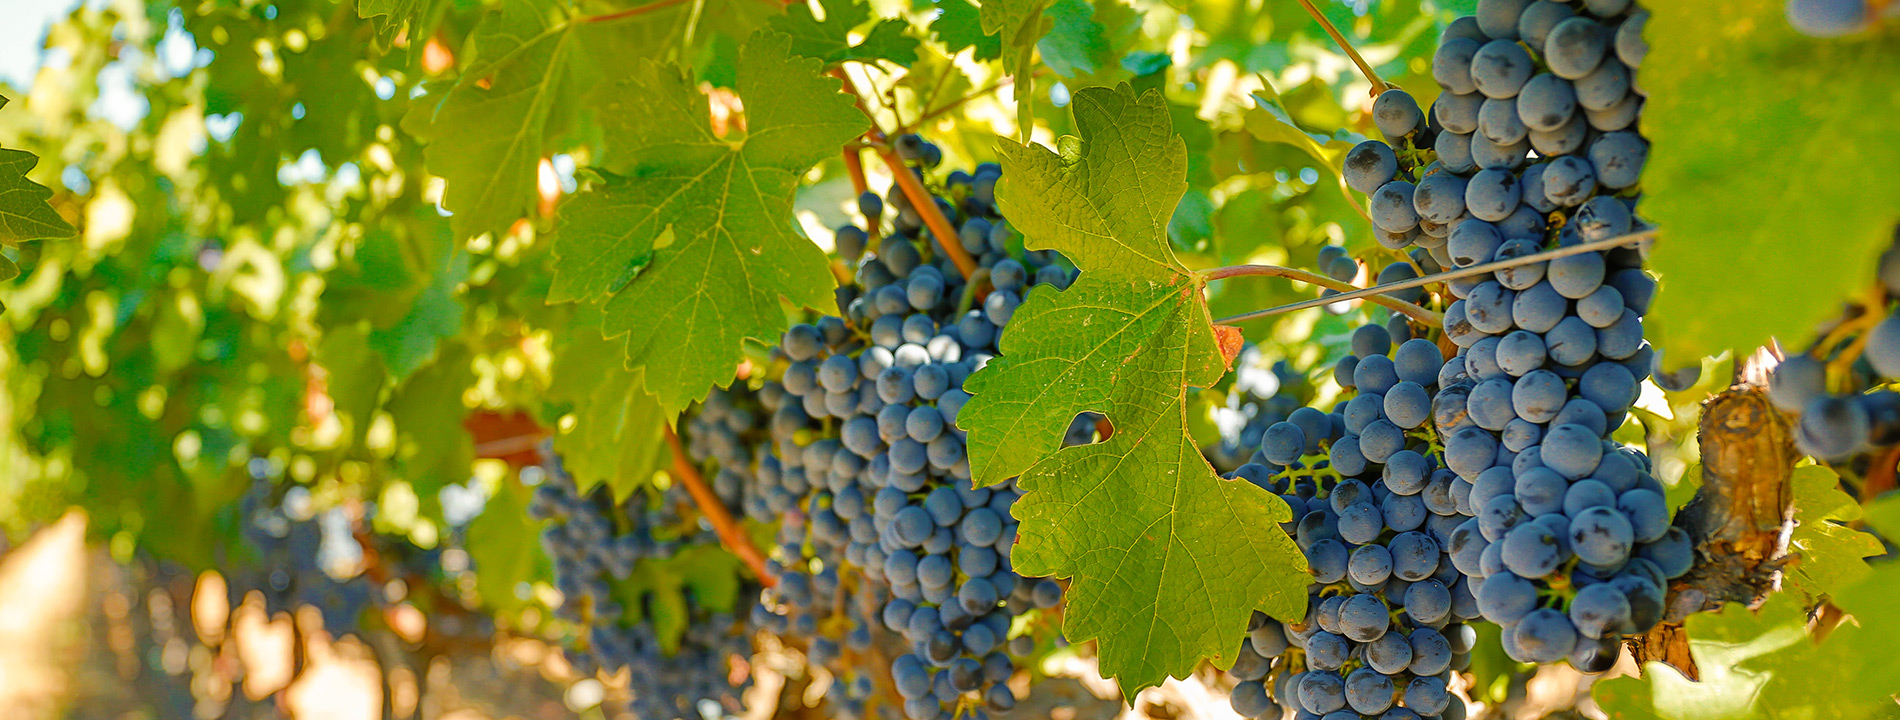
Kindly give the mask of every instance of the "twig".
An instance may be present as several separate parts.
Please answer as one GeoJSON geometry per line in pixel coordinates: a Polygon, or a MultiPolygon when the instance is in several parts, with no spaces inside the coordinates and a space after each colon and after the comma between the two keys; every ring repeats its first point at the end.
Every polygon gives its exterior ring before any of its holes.
{"type": "MultiPolygon", "coordinates": [[[[1589,252],[1611,249],[1653,238],[1656,230],[1648,229],[1606,239],[1567,246],[1529,255],[1486,263],[1456,270],[1379,285],[1331,296],[1245,313],[1216,320],[1216,324],[1230,324],[1350,300],[1377,296],[1430,284],[1480,275],[1497,271],[1589,252]]],[[[1241,273],[1291,277],[1277,272],[1241,273]]],[[[1226,269],[1221,268],[1203,274],[1212,279],[1217,279],[1212,274],[1226,269]]]]}
{"type": "Polygon", "coordinates": [[[848,148],[843,151],[843,160],[855,192],[861,195],[869,189],[864,170],[861,155],[861,148],[848,148]]]}
{"type": "Polygon", "coordinates": [[[698,471],[689,460],[678,436],[671,427],[665,427],[664,433],[673,457],[672,472],[688,490],[698,508],[711,523],[722,544],[750,568],[765,587],[774,587],[777,579],[766,572],[765,558],[715,494],[705,483],[698,471]]]}
{"type": "MultiPolygon", "coordinates": [[[[1347,296],[1366,292],[1349,283],[1341,282],[1325,276],[1297,269],[1267,265],[1240,265],[1216,268],[1202,273],[1203,278],[1209,281],[1235,277],[1252,276],[1281,277],[1340,291],[1343,294],[1322,298],[1324,305],[1354,299],[1347,296]]],[[[1369,301],[1405,314],[1423,323],[1434,326],[1442,322],[1442,315],[1418,305],[1380,294],[1371,294],[1369,301]]],[[[1215,324],[1228,324],[1270,315],[1273,311],[1258,311],[1251,313],[1215,320],[1215,324]]]]}
{"type": "Polygon", "coordinates": [[[940,245],[967,281],[977,270],[976,263],[962,246],[956,231],[942,214],[934,199],[892,149],[885,148],[877,151],[893,173],[896,182],[914,209],[918,212],[933,235],[937,237],[940,245]]]}
{"type": "MultiPolygon", "coordinates": [[[[996,82],[967,94],[940,107],[926,111],[913,122],[912,127],[916,126],[949,112],[974,99],[996,92],[1002,88],[1012,86],[1016,80],[1013,76],[996,82]]],[[[1038,67],[1028,75],[1033,78],[1040,75],[1046,68],[1038,67]]]]}
{"type": "Polygon", "coordinates": [[[687,0],[659,0],[652,3],[609,13],[581,17],[574,20],[579,23],[591,23],[606,22],[638,16],[677,5],[683,4],[687,0]]]}
{"type": "Polygon", "coordinates": [[[1371,96],[1376,97],[1386,89],[1396,87],[1382,80],[1330,21],[1315,6],[1310,0],[1298,0],[1304,9],[1314,18],[1350,58],[1371,84],[1371,96]]]}

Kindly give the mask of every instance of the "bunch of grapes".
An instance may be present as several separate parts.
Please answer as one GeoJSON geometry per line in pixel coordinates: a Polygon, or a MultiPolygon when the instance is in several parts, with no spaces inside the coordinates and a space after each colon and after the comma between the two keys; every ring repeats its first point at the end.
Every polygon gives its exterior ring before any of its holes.
{"type": "MultiPolygon", "coordinates": [[[[993,192],[1001,167],[987,162],[971,173],[951,171],[931,199],[956,230],[956,237],[935,237],[917,209],[895,185],[885,197],[867,191],[857,201],[865,223],[838,229],[836,246],[842,262],[855,268],[856,284],[839,289],[840,314],[793,326],[773,350],[775,364],[759,391],[770,435],[758,445],[746,510],[754,520],[782,522],[770,565],[778,585],[764,595],[754,621],[780,632],[808,638],[812,660],[824,663],[888,639],[898,650],[890,676],[907,716],[916,720],[975,716],[1012,709],[1016,700],[1004,682],[1015,672],[1015,660],[1037,649],[1031,636],[1011,637],[1012,621],[1027,610],[1056,607],[1063,593],[1060,584],[1017,577],[1009,562],[1017,526],[1009,510],[1019,494],[1013,482],[974,488],[957,413],[969,399],[961,384],[990,359],[1024,294],[1035,284],[1068,285],[1072,275],[1049,253],[1010,253],[1010,230],[995,208],[993,192]],[[977,260],[978,271],[966,281],[944,249],[947,241],[977,260]]],[[[942,151],[913,134],[894,143],[916,178],[928,186],[942,151]]],[[[849,678],[847,700],[855,701],[874,688],[868,678],[849,678]]],[[[1071,442],[1090,442],[1094,424],[1085,416],[1072,428],[1071,442]]]]}
{"type": "MultiPolygon", "coordinates": [[[[1445,547],[1473,589],[1484,617],[1504,626],[1504,647],[1515,660],[1544,663],[1567,659],[1580,670],[1601,672],[1614,662],[1619,636],[1645,630],[1659,620],[1668,580],[1687,571],[1695,558],[1687,533],[1670,525],[1670,511],[1643,455],[1607,439],[1623,422],[1654,362],[1640,323],[1655,289],[1637,249],[1623,247],[1525,264],[1446,283],[1455,301],[1444,312],[1443,334],[1459,349],[1432,400],[1432,419],[1442,443],[1444,465],[1465,483],[1462,505],[1477,514],[1453,530],[1445,547]]],[[[1433,59],[1433,75],[1444,89],[1427,119],[1401,91],[1386,91],[1375,101],[1374,118],[1391,144],[1370,141],[1353,149],[1347,160],[1348,183],[1371,194],[1371,214],[1387,245],[1423,244],[1457,267],[1517,258],[1550,249],[1623,236],[1643,227],[1634,214],[1647,145],[1636,129],[1643,96],[1634,74],[1647,50],[1640,31],[1647,14],[1626,0],[1589,0],[1580,7],[1548,0],[1481,0],[1475,15],[1451,23],[1433,59]]]]}
{"type": "Polygon", "coordinates": [[[1900,393],[1879,386],[1900,377],[1900,315],[1894,315],[1893,299],[1900,298],[1900,230],[1896,230],[1895,243],[1881,258],[1878,269],[1878,301],[1873,307],[1853,306],[1854,317],[1847,318],[1805,352],[1791,353],[1776,367],[1770,378],[1769,398],[1779,409],[1800,415],[1795,442],[1801,451],[1823,461],[1840,464],[1900,442],[1900,393]],[[1850,329],[1876,318],[1883,318],[1860,333],[1850,329]],[[1839,393],[1829,393],[1831,366],[1835,367],[1833,386],[1845,389],[1839,393]]]}
{"type": "MultiPolygon", "coordinates": [[[[1688,536],[1670,525],[1668,508],[1642,454],[1608,441],[1609,432],[1622,424],[1656,358],[1643,341],[1641,318],[1655,289],[1634,249],[1580,253],[1447,282],[1455,301],[1445,310],[1442,330],[1458,354],[1438,371],[1435,393],[1367,386],[1362,360],[1343,363],[1335,378],[1359,390],[1345,414],[1354,427],[1329,449],[1334,467],[1353,468],[1399,447],[1404,423],[1376,419],[1367,392],[1379,393],[1381,410],[1413,420],[1426,396],[1445,467],[1454,477],[1453,502],[1472,516],[1443,537],[1445,550],[1474,593],[1484,617],[1503,625],[1506,652],[1523,662],[1569,661],[1588,672],[1608,669],[1620,638],[1657,622],[1668,579],[1686,572],[1694,557],[1688,536]]],[[[1433,59],[1433,75],[1444,89],[1428,115],[1403,91],[1387,90],[1374,102],[1374,119],[1388,142],[1364,142],[1348,153],[1346,182],[1369,195],[1369,208],[1383,246],[1425,248],[1437,264],[1458,267],[1518,258],[1553,248],[1622,236],[1642,227],[1633,212],[1647,145],[1635,129],[1643,98],[1634,73],[1647,50],[1640,33],[1646,14],[1625,0],[1591,0],[1580,7],[1546,0],[1482,0],[1474,17],[1460,18],[1449,26],[1433,59]]],[[[1375,384],[1393,366],[1374,356],[1375,384]]]]}
{"type": "Polygon", "coordinates": [[[529,509],[531,516],[548,522],[540,538],[543,551],[553,560],[556,586],[563,598],[554,614],[585,629],[568,661],[582,675],[628,671],[632,696],[628,709],[639,718],[697,719],[704,716],[703,704],[738,713],[746,683],[734,684],[729,679],[730,658],[749,656],[751,648],[746,625],[730,613],[713,612],[698,605],[686,589],[688,621],[676,652],[666,653],[645,607],[627,608],[622,602],[645,603],[644,596],[617,592],[617,584],[630,578],[640,562],[669,558],[685,544],[717,543],[710,531],[693,528],[683,540],[655,537],[656,528],[670,532],[682,522],[676,508],[690,502],[677,483],[661,494],[642,489],[617,505],[605,485],[583,494],[550,451],[545,464],[523,469],[523,481],[536,487],[529,509]],[[627,623],[629,614],[642,620],[627,623]]]}
{"type": "Polygon", "coordinates": [[[1313,396],[1314,388],[1308,379],[1285,360],[1270,360],[1260,346],[1249,343],[1243,347],[1235,361],[1233,372],[1222,379],[1231,381],[1227,390],[1225,403],[1213,410],[1213,421],[1220,435],[1220,443],[1203,450],[1211,465],[1223,472],[1231,472],[1248,461],[1268,427],[1282,421],[1313,396]]]}
{"type": "Polygon", "coordinates": [[[361,615],[380,599],[380,592],[349,558],[360,558],[360,550],[346,514],[340,508],[319,513],[308,489],[298,485],[282,486],[282,468],[267,458],[252,458],[247,467],[253,482],[239,502],[241,536],[246,546],[256,554],[256,562],[231,571],[227,588],[234,606],[251,590],[261,591],[268,612],[274,613],[308,605],[320,609],[326,630],[338,635],[358,632],[361,615]]]}
{"type": "Polygon", "coordinates": [[[1463,706],[1447,690],[1450,673],[1465,666],[1476,634],[1466,623],[1479,615],[1469,584],[1444,550],[1453,529],[1470,517],[1470,509],[1459,503],[1461,480],[1440,465],[1430,403],[1446,361],[1436,345],[1415,333],[1404,317],[1394,316],[1389,323],[1364,325],[1353,332],[1352,353],[1334,367],[1335,376],[1353,395],[1328,411],[1303,406],[1265,429],[1253,461],[1234,474],[1281,495],[1294,512],[1287,528],[1307,558],[1313,577],[1305,617],[1288,623],[1257,614],[1230,675],[1238,682],[1230,697],[1234,710],[1245,717],[1278,717],[1283,711],[1324,716],[1334,713],[1394,718],[1463,717],[1463,706]]]}

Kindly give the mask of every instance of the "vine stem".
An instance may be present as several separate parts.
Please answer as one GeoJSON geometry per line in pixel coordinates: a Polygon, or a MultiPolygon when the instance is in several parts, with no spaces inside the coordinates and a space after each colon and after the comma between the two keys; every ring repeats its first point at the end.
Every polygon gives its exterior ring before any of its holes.
{"type": "MultiPolygon", "coordinates": [[[[1340,291],[1342,295],[1325,297],[1323,305],[1350,299],[1347,295],[1364,291],[1349,283],[1341,282],[1325,276],[1298,269],[1268,265],[1237,265],[1217,268],[1201,273],[1204,279],[1211,281],[1235,277],[1252,276],[1280,277],[1340,291]]],[[[1441,314],[1415,304],[1380,294],[1368,294],[1369,301],[1402,313],[1423,323],[1434,326],[1443,321],[1441,314]]],[[[1215,324],[1227,324],[1267,316],[1258,314],[1262,312],[1273,314],[1269,311],[1251,313],[1215,320],[1215,324]]]]}
{"type": "Polygon", "coordinates": [[[609,13],[580,17],[576,22],[589,23],[608,22],[646,14],[677,5],[683,4],[688,0],[660,0],[652,3],[609,13]]]}
{"type": "MultiPolygon", "coordinates": [[[[1653,238],[1656,231],[1652,228],[1610,238],[1567,246],[1529,255],[1481,264],[1446,272],[1354,290],[1340,294],[1241,314],[1215,320],[1216,324],[1228,324],[1356,299],[1371,298],[1394,292],[1493,272],[1584,253],[1615,248],[1653,238]]],[[[1235,266],[1202,272],[1203,276],[1212,279],[1245,275],[1265,275],[1293,278],[1288,273],[1302,273],[1315,279],[1323,277],[1300,271],[1270,266],[1235,266]],[[1272,268],[1268,271],[1235,271],[1235,268],[1272,268]]],[[[1354,287],[1325,278],[1324,283],[1296,278],[1336,289],[1341,286],[1349,288],[1354,287]]]]}
{"type": "Polygon", "coordinates": [[[1323,28],[1349,57],[1371,84],[1371,96],[1376,97],[1386,89],[1396,87],[1382,80],[1330,20],[1326,18],[1310,0],[1298,0],[1302,6],[1323,28]]]}
{"type": "MultiPolygon", "coordinates": [[[[926,111],[912,122],[910,127],[915,127],[930,120],[952,111],[973,100],[997,92],[1003,88],[1012,86],[1016,80],[1013,76],[992,83],[984,87],[966,94],[937,108],[926,111]]],[[[1040,76],[1047,69],[1043,67],[1038,67],[1029,74],[1031,78],[1040,76]]]]}
{"type": "Polygon", "coordinates": [[[956,232],[921,182],[901,160],[886,140],[887,136],[879,126],[878,118],[863,102],[863,96],[847,73],[839,71],[833,73],[853,97],[858,99],[857,107],[870,119],[873,127],[867,134],[870,146],[891,170],[895,182],[934,236],[939,240],[937,244],[949,256],[967,282],[977,271],[975,260],[962,248],[956,232]]]}
{"type": "Polygon", "coordinates": [[[680,439],[671,426],[663,428],[672,456],[672,472],[688,490],[698,508],[712,525],[722,544],[750,568],[766,588],[776,586],[776,579],[766,572],[765,558],[723,504],[706,484],[700,474],[687,457],[680,439]]]}

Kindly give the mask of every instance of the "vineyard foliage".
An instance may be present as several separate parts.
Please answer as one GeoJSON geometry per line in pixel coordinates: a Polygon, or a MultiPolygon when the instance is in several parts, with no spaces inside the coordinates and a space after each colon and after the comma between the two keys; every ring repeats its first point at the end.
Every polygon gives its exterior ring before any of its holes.
{"type": "MultiPolygon", "coordinates": [[[[1227,671],[1261,615],[1295,623],[1308,612],[1309,561],[1284,526],[1300,520],[1279,495],[1233,474],[1249,455],[1236,416],[1266,375],[1295,406],[1329,407],[1347,397],[1330,369],[1353,349],[1353,328],[1392,316],[1371,302],[1228,322],[1217,319],[1317,297],[1311,282],[1209,273],[1246,264],[1312,269],[1337,248],[1363,263],[1333,285],[1367,287],[1415,257],[1380,247],[1365,195],[1348,188],[1347,150],[1382,135],[1372,113],[1372,82],[1296,0],[810,0],[244,0],[218,3],[83,3],[50,26],[39,61],[1,93],[0,207],[0,528],[17,540],[77,506],[112,555],[229,571],[266,562],[245,532],[259,483],[354,516],[359,535],[411,549],[466,549],[472,570],[434,572],[442,593],[512,631],[574,641],[587,625],[559,613],[561,560],[549,557],[534,468],[552,454],[584,502],[640,503],[720,470],[677,445],[690,420],[729,393],[763,424],[787,361],[787,329],[848,310],[863,282],[840,227],[861,222],[864,191],[888,195],[887,237],[904,218],[933,261],[993,256],[948,285],[976,313],[1001,259],[1061,258],[1076,279],[1027,288],[993,354],[961,382],[970,400],[949,417],[966,446],[969,490],[1012,491],[1010,578],[1062,580],[1061,612],[1035,616],[1090,653],[1127,698],[1208,664],[1227,671]],[[928,221],[976,202],[944,174],[993,162],[995,233],[968,243],[928,221]],[[927,138],[941,163],[902,156],[909,133],[927,138]]],[[[1782,0],[1648,3],[1641,131],[1651,144],[1637,213],[1658,229],[1647,262],[1658,281],[1647,337],[1673,368],[1703,367],[1702,381],[1682,389],[1648,384],[1630,422],[1606,435],[1648,449],[1673,510],[1697,493],[1695,413],[1757,347],[1835,338],[1843,303],[1864,302],[1857,329],[1885,315],[1875,273],[1900,221],[1900,151],[1887,128],[1900,113],[1900,22],[1828,39],[1790,28],[1782,0]]],[[[1597,685],[1596,702],[1613,717],[1721,718],[1890,716],[1900,673],[1883,659],[1900,638],[1900,569],[1878,558],[1900,530],[1891,469],[1804,461],[1793,477],[1792,561],[1765,603],[1680,617],[1699,678],[1662,664],[1597,685]],[[1854,620],[1812,637],[1820,606],[1854,620]]],[[[741,617],[766,578],[737,550],[700,537],[697,514],[655,535],[686,546],[614,584],[669,654],[691,641],[688,607],[741,617]]],[[[1432,108],[1434,50],[1453,19],[1492,7],[1491,0],[1315,1],[1376,76],[1432,108]]],[[[747,519],[741,532],[769,555],[816,505],[776,524],[747,519]]],[[[1511,661],[1494,647],[1469,659],[1482,681],[1509,674],[1511,661]]],[[[1871,387],[1848,356],[1827,377],[1835,391],[1871,387]]]]}

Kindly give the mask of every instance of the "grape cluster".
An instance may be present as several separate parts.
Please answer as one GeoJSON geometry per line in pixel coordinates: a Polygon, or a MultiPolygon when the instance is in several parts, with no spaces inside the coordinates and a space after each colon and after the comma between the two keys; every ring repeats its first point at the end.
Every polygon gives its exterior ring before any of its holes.
{"type": "Polygon", "coordinates": [[[1859,315],[1842,321],[1842,325],[1885,317],[1860,333],[1833,333],[1804,352],[1792,353],[1773,369],[1769,386],[1769,400],[1783,411],[1800,414],[1795,441],[1799,450],[1820,460],[1839,464],[1900,442],[1900,393],[1877,386],[1900,377],[1900,315],[1894,315],[1891,298],[1900,298],[1900,229],[1896,230],[1895,243],[1880,259],[1877,278],[1882,299],[1875,308],[1857,308],[1859,315]],[[1848,390],[1837,394],[1829,392],[1829,365],[1840,365],[1839,384],[1848,390]],[[1858,357],[1852,354],[1854,347],[1860,348],[1858,357]]]}
{"type": "Polygon", "coordinates": [[[553,563],[556,587],[563,597],[554,614],[585,629],[568,661],[582,675],[628,671],[631,696],[628,709],[638,718],[682,720],[702,718],[706,704],[732,712],[742,711],[741,696],[749,681],[737,685],[728,680],[731,656],[749,657],[751,648],[746,625],[729,613],[714,612],[695,603],[690,588],[684,590],[689,620],[676,652],[666,653],[645,608],[626,608],[622,602],[645,602],[645,597],[625,597],[616,591],[616,583],[629,579],[640,562],[667,559],[687,544],[717,543],[711,532],[692,528],[685,539],[655,536],[656,528],[669,533],[683,521],[675,509],[691,502],[679,484],[658,493],[643,489],[617,505],[605,485],[583,494],[550,451],[544,450],[545,464],[523,469],[523,482],[536,486],[529,509],[532,518],[548,521],[539,542],[553,563]],[[642,621],[625,623],[628,612],[642,621]]]}
{"type": "Polygon", "coordinates": [[[1446,361],[1436,344],[1414,332],[1401,315],[1385,323],[1363,325],[1352,334],[1352,353],[1334,366],[1334,375],[1352,395],[1328,411],[1303,406],[1264,430],[1254,460],[1234,474],[1279,494],[1294,512],[1287,528],[1307,559],[1313,578],[1303,619],[1284,623],[1257,613],[1231,673],[1237,684],[1230,697],[1234,710],[1245,717],[1278,717],[1283,710],[1307,716],[1463,717],[1464,706],[1447,690],[1450,673],[1464,667],[1477,634],[1465,623],[1480,616],[1468,582],[1444,551],[1452,531],[1472,513],[1459,502],[1462,481],[1438,463],[1431,399],[1446,361]]]}
{"type": "Polygon", "coordinates": [[[1213,420],[1220,436],[1220,443],[1204,449],[1204,455],[1213,466],[1225,473],[1230,473],[1248,461],[1251,454],[1259,447],[1262,436],[1268,427],[1283,420],[1313,397],[1314,387],[1308,379],[1284,360],[1270,360],[1260,346],[1249,343],[1244,346],[1235,361],[1233,371],[1222,380],[1232,379],[1223,404],[1213,410],[1213,420]]]}
{"type": "MultiPolygon", "coordinates": [[[[839,228],[836,246],[842,262],[855,267],[856,284],[839,289],[840,314],[793,326],[774,349],[775,370],[759,391],[771,437],[760,442],[746,513],[755,520],[782,522],[771,566],[779,584],[763,597],[754,620],[777,631],[807,637],[814,661],[833,660],[844,647],[861,650],[888,637],[899,651],[889,670],[906,715],[915,720],[976,716],[1011,709],[1016,700],[1004,682],[1036,644],[1028,634],[1011,639],[1012,620],[1030,609],[1055,607],[1063,593],[1057,582],[1018,578],[1009,561],[1017,526],[1009,511],[1019,494],[1012,481],[984,489],[973,486],[958,413],[970,396],[961,389],[964,380],[990,359],[1024,294],[1036,284],[1066,287],[1072,276],[1051,253],[1010,254],[1010,230],[995,208],[993,191],[1001,167],[987,162],[973,172],[950,172],[931,201],[957,231],[955,238],[935,238],[915,206],[895,186],[885,197],[867,191],[857,201],[866,225],[839,228]],[[978,262],[979,270],[967,281],[950,261],[943,243],[954,243],[978,262]]],[[[907,134],[895,146],[921,182],[942,158],[936,146],[907,134]]],[[[1071,433],[1073,442],[1089,442],[1094,425],[1084,416],[1071,433]]],[[[846,690],[863,694],[873,688],[869,680],[852,678],[846,690]]]]}
{"type": "Polygon", "coordinates": [[[318,513],[308,489],[298,485],[281,486],[282,468],[267,458],[253,458],[246,466],[253,483],[240,500],[241,536],[246,546],[256,554],[256,564],[230,572],[229,592],[234,606],[251,590],[260,590],[269,613],[288,611],[300,606],[314,606],[320,611],[326,630],[338,635],[358,632],[360,618],[373,604],[381,601],[379,590],[351,564],[324,561],[342,551],[361,553],[346,517],[340,509],[318,513]]]}
{"type": "MultiPolygon", "coordinates": [[[[1441,374],[1431,408],[1446,467],[1462,481],[1463,505],[1475,514],[1452,531],[1445,548],[1474,591],[1484,617],[1504,626],[1504,649],[1516,660],[1545,663],[1566,659],[1584,671],[1602,671],[1615,661],[1618,637],[1646,629],[1659,619],[1668,580],[1687,571],[1694,559],[1688,536],[1670,524],[1670,511],[1643,455],[1607,439],[1623,423],[1656,359],[1644,339],[1641,319],[1655,290],[1638,250],[1626,247],[1525,264],[1446,283],[1455,301],[1445,310],[1442,331],[1459,350],[1441,374]]],[[[1579,6],[1547,0],[1481,0],[1474,15],[1450,24],[1433,59],[1433,75],[1445,91],[1433,104],[1430,120],[1400,91],[1385,91],[1374,104],[1374,119],[1392,144],[1369,141],[1350,151],[1347,182],[1368,193],[1374,222],[1388,246],[1422,245],[1456,268],[1521,257],[1550,249],[1625,235],[1643,226],[1634,213],[1647,144],[1636,129],[1643,98],[1635,73],[1647,49],[1640,32],[1648,14],[1626,0],[1590,0],[1579,6]]]]}

